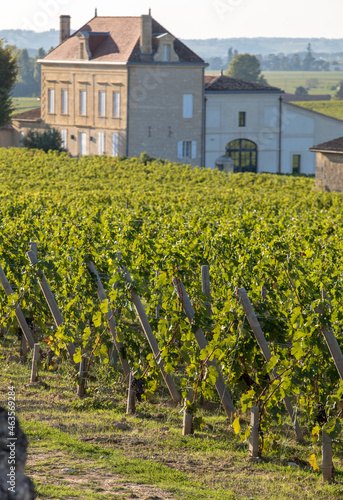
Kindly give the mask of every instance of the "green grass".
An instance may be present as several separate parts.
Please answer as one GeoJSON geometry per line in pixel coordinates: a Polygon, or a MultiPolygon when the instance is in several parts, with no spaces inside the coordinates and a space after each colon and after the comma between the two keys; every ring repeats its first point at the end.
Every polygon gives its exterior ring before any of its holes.
{"type": "Polygon", "coordinates": [[[25,98],[21,97],[23,98],[13,98],[13,102],[15,107],[15,111],[14,114],[21,113],[41,106],[41,101],[36,98],[25,98]]]}
{"type": "MultiPolygon", "coordinates": [[[[182,414],[167,398],[162,386],[155,400],[145,401],[138,405],[136,415],[125,415],[126,389],[115,371],[104,378],[103,368],[93,374],[89,397],[81,401],[76,398],[72,369],[63,363],[54,372],[39,370],[41,383],[29,385],[30,359],[24,366],[13,359],[18,349],[7,337],[1,342],[6,345],[0,364],[2,383],[0,390],[0,405],[6,404],[7,384],[16,386],[16,410],[22,427],[29,439],[29,450],[26,474],[34,480],[39,500],[67,500],[71,499],[112,500],[163,498],[167,500],[208,500],[260,500],[268,498],[275,500],[288,500],[295,497],[299,500],[311,499],[332,500],[342,498],[343,483],[340,451],[336,452],[335,465],[337,471],[335,484],[323,484],[320,475],[304,465],[294,468],[288,466],[288,461],[305,463],[314,451],[320,463],[320,447],[309,443],[304,446],[297,445],[290,426],[282,427],[279,446],[265,454],[262,460],[249,460],[247,445],[234,435],[232,427],[219,406],[213,403],[206,408],[200,408],[200,414],[206,421],[205,427],[186,437],[181,436],[182,414]],[[129,430],[120,430],[113,425],[124,418],[129,430]]],[[[243,419],[240,425],[247,426],[247,421],[243,419]]]]}
{"type": "Polygon", "coordinates": [[[314,111],[343,120],[343,101],[331,100],[333,101],[305,101],[295,102],[295,104],[314,111]]]}
{"type": "Polygon", "coordinates": [[[318,80],[317,87],[309,89],[309,94],[329,94],[333,96],[337,90],[332,88],[337,86],[340,81],[343,80],[343,71],[332,71],[328,72],[312,71],[307,72],[297,71],[262,71],[269,85],[278,87],[288,93],[294,93],[297,86],[302,86],[307,87],[307,80],[314,79],[318,80]]]}
{"type": "MultiPolygon", "coordinates": [[[[313,79],[319,80],[317,86],[308,90],[309,94],[330,94],[332,97],[336,91],[336,87],[341,80],[343,80],[343,71],[331,71],[327,72],[315,71],[262,71],[262,73],[266,79],[269,85],[277,87],[288,93],[294,93],[296,88],[299,86],[307,87],[307,81],[313,79]]],[[[207,70],[206,74],[219,74],[221,71],[207,70]]]]}

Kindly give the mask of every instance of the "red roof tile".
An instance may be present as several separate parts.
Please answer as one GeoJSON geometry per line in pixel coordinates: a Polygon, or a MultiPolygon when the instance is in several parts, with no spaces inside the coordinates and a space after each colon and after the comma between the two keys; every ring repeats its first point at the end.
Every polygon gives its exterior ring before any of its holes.
{"type": "MultiPolygon", "coordinates": [[[[91,62],[116,62],[120,63],[133,62],[143,62],[139,49],[141,29],[141,17],[106,17],[96,16],[44,57],[43,61],[54,61],[77,60],[79,44],[77,33],[84,32],[90,33],[90,49],[92,53],[91,62]]],[[[204,63],[204,61],[179,40],[175,39],[174,45],[175,51],[179,57],[180,62],[204,63]]],[[[152,32],[153,36],[164,33],[171,33],[152,18],[152,32]]]]}
{"type": "Polygon", "coordinates": [[[40,121],[41,119],[41,107],[38,107],[31,110],[26,111],[12,116],[12,120],[23,120],[40,121]]]}
{"type": "Polygon", "coordinates": [[[283,92],[278,88],[274,87],[257,83],[238,79],[223,75],[215,76],[217,75],[205,75],[205,90],[208,91],[266,91],[283,92]]]}
{"type": "Polygon", "coordinates": [[[312,147],[311,146],[310,151],[317,152],[315,151],[322,152],[343,153],[343,137],[341,137],[336,139],[326,142],[320,144],[312,147]]]}

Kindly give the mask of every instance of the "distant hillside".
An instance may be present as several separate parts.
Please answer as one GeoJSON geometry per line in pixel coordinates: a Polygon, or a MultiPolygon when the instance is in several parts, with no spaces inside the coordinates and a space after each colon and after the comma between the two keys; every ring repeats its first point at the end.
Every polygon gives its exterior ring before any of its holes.
{"type": "Polygon", "coordinates": [[[291,54],[297,52],[305,52],[310,42],[313,54],[337,54],[343,51],[343,39],[309,38],[271,38],[259,37],[257,38],[238,38],[216,39],[208,39],[204,40],[196,39],[183,40],[193,51],[203,58],[207,59],[211,57],[226,57],[230,47],[240,53],[245,53],[267,55],[272,53],[276,54],[278,53],[291,54]]]}
{"type": "MultiPolygon", "coordinates": [[[[314,54],[336,54],[343,53],[343,39],[309,38],[272,38],[260,37],[258,38],[238,38],[216,39],[197,39],[183,40],[192,50],[206,60],[213,57],[219,57],[226,58],[230,47],[240,53],[246,53],[266,55],[273,53],[275,54],[279,53],[290,54],[296,52],[304,52],[310,42],[314,54]]],[[[27,48],[31,51],[37,51],[41,46],[46,52],[52,47],[58,46],[59,41],[59,30],[52,30],[39,33],[31,31],[16,29],[18,30],[0,30],[0,38],[4,38],[9,45],[15,45],[21,49],[27,48]]]]}
{"type": "Polygon", "coordinates": [[[5,39],[8,45],[16,45],[20,49],[25,49],[25,48],[29,50],[30,55],[34,55],[36,51],[40,48],[44,48],[47,53],[51,47],[56,47],[59,43],[59,31],[55,30],[52,30],[45,32],[38,33],[33,31],[22,30],[16,29],[18,30],[0,30],[0,40],[1,38],[5,39]]]}

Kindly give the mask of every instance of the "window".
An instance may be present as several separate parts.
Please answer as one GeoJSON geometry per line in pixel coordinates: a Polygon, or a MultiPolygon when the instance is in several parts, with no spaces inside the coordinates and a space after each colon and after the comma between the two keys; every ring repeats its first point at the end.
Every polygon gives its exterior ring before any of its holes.
{"type": "Polygon", "coordinates": [[[67,130],[61,130],[62,147],[65,149],[67,149],[67,130]]]}
{"type": "Polygon", "coordinates": [[[86,115],[87,109],[87,93],[85,90],[81,90],[80,93],[80,115],[86,115]]]}
{"type": "Polygon", "coordinates": [[[63,89],[61,91],[61,113],[63,114],[67,114],[68,112],[68,91],[63,89]]]}
{"type": "Polygon", "coordinates": [[[189,158],[195,159],[197,155],[197,142],[195,141],[179,141],[178,144],[178,158],[183,159],[189,158]]]}
{"type": "Polygon", "coordinates": [[[245,139],[237,139],[227,144],[226,149],[226,154],[233,159],[234,163],[234,172],[257,172],[257,145],[253,142],[249,140],[245,139]]]}
{"type": "Polygon", "coordinates": [[[104,91],[100,91],[99,94],[99,116],[104,117],[106,116],[106,94],[104,91]]]}
{"type": "Polygon", "coordinates": [[[120,117],[120,93],[118,92],[113,92],[113,117],[117,118],[120,117]]]}
{"type": "Polygon", "coordinates": [[[113,133],[112,136],[112,156],[117,157],[118,155],[119,147],[118,149],[119,141],[119,134],[117,133],[113,133]]]}
{"type": "Polygon", "coordinates": [[[84,132],[80,132],[79,135],[79,153],[80,155],[84,155],[87,154],[87,140],[86,133],[84,132]]]}
{"type": "Polygon", "coordinates": [[[48,92],[48,112],[50,113],[54,113],[55,111],[55,92],[53,89],[49,89],[48,92]]]}
{"type": "Polygon", "coordinates": [[[169,62],[170,60],[170,45],[163,45],[162,50],[162,61],[165,62],[169,62]]]}
{"type": "Polygon", "coordinates": [[[238,121],[239,128],[240,127],[245,127],[246,125],[246,112],[241,112],[243,111],[239,112],[238,121]]]}
{"type": "Polygon", "coordinates": [[[296,155],[292,155],[292,173],[295,174],[300,174],[301,170],[300,171],[301,163],[301,155],[299,154],[294,154],[296,155]]]}
{"type": "Polygon", "coordinates": [[[105,150],[105,136],[104,132],[99,132],[98,135],[98,153],[99,155],[103,155],[105,150]]]}
{"type": "Polygon", "coordinates": [[[183,97],[183,118],[193,118],[193,95],[191,94],[184,94],[183,97]]]}

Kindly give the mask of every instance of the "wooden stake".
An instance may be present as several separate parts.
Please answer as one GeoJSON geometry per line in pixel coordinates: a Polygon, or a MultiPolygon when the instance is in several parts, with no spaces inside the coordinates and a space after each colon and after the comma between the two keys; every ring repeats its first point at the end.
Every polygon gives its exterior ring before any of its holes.
{"type": "Polygon", "coordinates": [[[134,381],[134,377],[131,372],[129,375],[128,395],[127,406],[127,414],[134,414],[136,411],[135,403],[136,397],[136,390],[134,381]]]}
{"type": "MultiPolygon", "coordinates": [[[[206,364],[209,366],[214,366],[217,371],[217,378],[215,384],[215,386],[226,414],[230,418],[234,415],[235,409],[231,399],[231,397],[227,389],[219,368],[216,362],[208,360],[206,364]]],[[[173,283],[177,292],[180,301],[187,316],[189,323],[192,324],[195,313],[183,284],[179,278],[173,278],[173,283]]],[[[200,349],[204,349],[209,345],[201,328],[194,333],[194,335],[200,349]]]]}
{"type": "Polygon", "coordinates": [[[212,314],[211,305],[211,287],[210,283],[209,266],[204,264],[201,268],[202,282],[202,291],[206,296],[208,300],[205,304],[208,315],[209,316],[213,315],[212,314]]]}
{"type": "MultiPolygon", "coordinates": [[[[52,315],[54,320],[57,327],[61,326],[64,322],[64,319],[59,309],[56,301],[47,281],[44,276],[43,272],[37,268],[38,281],[42,292],[47,302],[52,315]]],[[[72,363],[76,366],[76,364],[74,361],[74,355],[76,351],[74,344],[70,342],[70,344],[66,346],[72,363]]],[[[37,266],[38,262],[36,254],[34,251],[30,250],[27,254],[28,257],[32,266],[37,266]]]]}
{"type": "Polygon", "coordinates": [[[36,382],[38,378],[37,369],[37,363],[39,359],[40,349],[40,345],[38,344],[34,344],[33,356],[32,363],[31,377],[30,382],[32,383],[36,382]]]}
{"type": "MultiPolygon", "coordinates": [[[[339,345],[331,327],[330,324],[328,326],[324,326],[322,330],[326,343],[339,375],[343,381],[343,355],[339,345]]],[[[322,289],[322,300],[325,304],[325,307],[331,308],[331,302],[329,298],[322,289]]],[[[321,306],[316,309],[319,313],[323,314],[323,309],[321,306]]]]}
{"type": "Polygon", "coordinates": [[[81,360],[79,367],[79,383],[77,389],[77,396],[81,398],[85,396],[86,392],[87,368],[87,358],[85,354],[83,354],[81,360]]]}
{"type": "MultiPolygon", "coordinates": [[[[35,343],[29,327],[27,323],[24,315],[18,303],[15,303],[15,313],[19,324],[25,338],[31,350],[33,350],[35,343]]],[[[1,266],[0,267],[0,280],[3,287],[7,296],[13,295],[13,291],[11,286],[7,279],[7,278],[1,266]]]]}
{"type": "MultiPolygon", "coordinates": [[[[131,298],[140,322],[146,337],[148,341],[155,358],[155,360],[159,367],[164,380],[167,386],[171,396],[174,402],[180,402],[182,398],[181,397],[170,374],[167,374],[164,369],[164,363],[155,337],[153,333],[141,301],[135,290],[131,287],[129,290],[131,298]]],[[[128,270],[126,268],[122,268],[123,272],[127,282],[132,284],[132,280],[128,270]]]]}
{"type": "Polygon", "coordinates": [[[21,344],[20,355],[23,363],[25,363],[27,359],[27,343],[26,339],[24,335],[22,335],[21,338],[21,344]]]}
{"type": "MultiPolygon", "coordinates": [[[[237,294],[240,299],[246,316],[255,336],[257,343],[258,343],[267,363],[271,360],[271,352],[268,344],[263,333],[257,318],[246,291],[244,287],[237,290],[237,294]]],[[[299,442],[304,442],[303,434],[297,421],[294,422],[294,411],[289,398],[286,394],[283,400],[287,410],[290,416],[296,432],[297,438],[299,442]]],[[[278,376],[276,371],[274,368],[273,372],[274,376],[278,376]]]]}
{"type": "Polygon", "coordinates": [[[329,481],[333,480],[333,473],[332,450],[332,443],[331,439],[324,429],[322,429],[322,472],[324,481],[329,481]]]}
{"type": "Polygon", "coordinates": [[[188,435],[193,434],[192,421],[193,423],[193,412],[186,408],[187,404],[187,400],[188,401],[192,402],[193,398],[193,391],[191,388],[188,392],[188,394],[187,398],[185,398],[184,402],[185,408],[183,416],[183,422],[182,435],[188,435]]]}
{"type": "Polygon", "coordinates": [[[252,407],[251,410],[251,422],[250,426],[249,449],[249,454],[250,456],[255,458],[259,456],[259,408],[257,407],[252,407]]]}
{"type": "MultiPolygon", "coordinates": [[[[117,341],[116,328],[116,323],[113,314],[109,304],[108,308],[108,312],[106,314],[107,321],[111,332],[115,347],[118,353],[124,374],[126,380],[128,381],[130,376],[130,368],[128,360],[123,356],[124,351],[122,343],[117,341]]],[[[91,272],[95,277],[97,285],[97,292],[100,302],[108,301],[108,299],[97,271],[93,262],[89,262],[87,265],[91,272]]]]}

